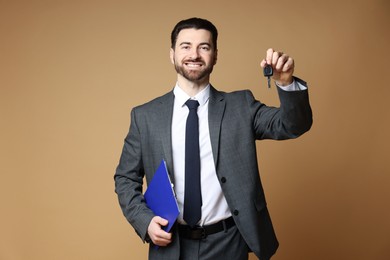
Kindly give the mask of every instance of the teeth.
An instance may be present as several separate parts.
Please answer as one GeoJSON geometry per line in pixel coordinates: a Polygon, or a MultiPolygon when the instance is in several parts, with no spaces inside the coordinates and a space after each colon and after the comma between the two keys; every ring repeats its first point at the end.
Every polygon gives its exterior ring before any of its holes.
{"type": "Polygon", "coordinates": [[[199,67],[202,65],[198,64],[185,64],[189,67],[199,67]]]}

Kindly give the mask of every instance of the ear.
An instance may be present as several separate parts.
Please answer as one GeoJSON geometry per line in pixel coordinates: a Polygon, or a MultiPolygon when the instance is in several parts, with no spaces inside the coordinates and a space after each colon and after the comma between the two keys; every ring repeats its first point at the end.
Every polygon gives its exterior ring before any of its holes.
{"type": "Polygon", "coordinates": [[[174,64],[174,51],[171,47],[170,52],[170,59],[172,64],[174,64]]]}
{"type": "Polygon", "coordinates": [[[215,50],[214,55],[214,66],[217,62],[218,54],[218,50],[219,49],[215,50]]]}

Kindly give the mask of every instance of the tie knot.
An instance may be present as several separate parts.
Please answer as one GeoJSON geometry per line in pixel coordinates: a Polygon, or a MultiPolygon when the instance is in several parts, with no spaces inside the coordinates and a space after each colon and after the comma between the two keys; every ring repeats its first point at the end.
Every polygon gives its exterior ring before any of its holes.
{"type": "Polygon", "coordinates": [[[196,100],[192,100],[190,99],[185,102],[187,103],[185,103],[190,110],[194,109],[196,110],[199,105],[199,102],[196,100]]]}

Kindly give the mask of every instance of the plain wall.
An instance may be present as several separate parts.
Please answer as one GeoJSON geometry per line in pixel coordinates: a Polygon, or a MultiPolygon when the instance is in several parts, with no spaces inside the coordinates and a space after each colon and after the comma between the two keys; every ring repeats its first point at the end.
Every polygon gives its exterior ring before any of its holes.
{"type": "Polygon", "coordinates": [[[129,126],[130,109],[172,89],[177,77],[169,60],[170,32],[178,20],[196,16],[210,19],[219,29],[219,58],[211,79],[213,86],[224,91],[251,89],[257,98],[269,105],[279,105],[275,87],[268,89],[259,65],[268,47],[289,53],[296,60],[296,74],[308,82],[315,123],[310,131],[299,139],[281,142],[271,141],[258,142],[260,169],[269,207],[280,244],[275,260],[329,259],[380,260],[390,259],[390,183],[389,150],[390,116],[388,104],[389,94],[389,45],[390,4],[388,0],[270,1],[261,0],[243,1],[172,1],[66,0],[62,1],[38,0],[0,0],[0,260],[66,260],[147,259],[147,248],[136,235],[121,213],[114,190],[113,176],[129,126]]]}

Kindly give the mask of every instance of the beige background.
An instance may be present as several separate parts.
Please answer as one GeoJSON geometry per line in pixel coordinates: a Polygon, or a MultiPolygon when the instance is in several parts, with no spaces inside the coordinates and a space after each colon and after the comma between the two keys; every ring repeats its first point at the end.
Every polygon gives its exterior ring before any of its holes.
{"type": "Polygon", "coordinates": [[[212,83],[221,90],[251,89],[258,98],[269,105],[279,105],[275,88],[268,90],[259,66],[267,48],[272,47],[290,54],[296,61],[296,74],[308,81],[314,116],[313,129],[300,139],[282,142],[268,141],[260,142],[258,148],[262,175],[270,210],[281,246],[274,260],[327,260],[331,259],[378,260],[390,259],[390,197],[389,136],[390,130],[388,101],[390,4],[387,0],[342,1],[290,1],[144,1],[88,0],[40,1],[0,0],[0,130],[0,260],[23,260],[146,259],[147,247],[138,238],[121,213],[114,191],[113,176],[129,124],[130,109],[170,90],[175,82],[175,73],[169,61],[169,35],[176,21],[195,16],[211,19],[219,29],[219,60],[212,77],[212,83]]]}

